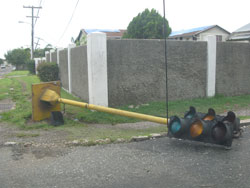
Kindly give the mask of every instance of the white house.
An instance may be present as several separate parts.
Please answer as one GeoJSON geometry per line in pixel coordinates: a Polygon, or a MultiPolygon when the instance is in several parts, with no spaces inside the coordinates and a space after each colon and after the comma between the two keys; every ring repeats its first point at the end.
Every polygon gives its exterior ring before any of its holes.
{"type": "Polygon", "coordinates": [[[107,39],[121,39],[123,35],[126,31],[127,30],[121,29],[81,29],[80,32],[75,41],[75,43],[84,44],[85,44],[87,39],[87,35],[94,32],[101,32],[106,33],[107,39]]]}
{"type": "Polygon", "coordinates": [[[210,25],[212,26],[207,26],[190,29],[186,30],[176,31],[172,32],[168,38],[170,39],[177,40],[197,41],[206,41],[208,36],[214,35],[215,36],[216,36],[217,41],[226,41],[228,38],[230,34],[230,32],[229,32],[217,25],[210,25]]]}
{"type": "Polygon", "coordinates": [[[230,35],[228,40],[231,41],[249,42],[250,42],[250,23],[240,28],[235,31],[230,35]]]}

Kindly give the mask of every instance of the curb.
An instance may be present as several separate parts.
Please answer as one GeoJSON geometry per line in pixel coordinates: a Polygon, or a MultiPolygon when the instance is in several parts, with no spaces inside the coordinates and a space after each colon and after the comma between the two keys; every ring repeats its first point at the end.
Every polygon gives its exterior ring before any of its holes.
{"type": "Polygon", "coordinates": [[[138,142],[147,140],[159,138],[167,136],[167,133],[163,133],[159,134],[157,133],[153,133],[148,136],[135,136],[131,138],[130,142],[138,142]]]}
{"type": "Polygon", "coordinates": [[[106,144],[114,144],[123,143],[134,142],[138,142],[153,139],[164,137],[168,136],[167,135],[167,133],[153,133],[148,136],[134,136],[129,140],[128,140],[121,138],[116,139],[118,140],[113,141],[108,138],[104,139],[99,139],[94,141],[86,140],[87,139],[81,140],[74,140],[69,142],[65,142],[65,145],[70,146],[90,146],[106,144]]]}
{"type": "Polygon", "coordinates": [[[249,126],[250,124],[250,119],[245,119],[247,120],[240,120],[240,125],[243,126],[249,126]]]}
{"type": "MultiPolygon", "coordinates": [[[[133,136],[131,139],[127,140],[122,138],[119,138],[114,141],[108,138],[104,139],[100,139],[93,141],[85,139],[75,140],[67,142],[64,142],[63,145],[68,146],[90,146],[106,144],[116,144],[121,143],[138,142],[153,139],[164,137],[168,136],[167,135],[167,133],[153,133],[148,136],[133,136]]],[[[29,142],[23,143],[9,141],[2,144],[2,146],[8,147],[12,147],[18,145],[22,145],[25,147],[35,146],[36,147],[40,146],[47,147],[55,146],[54,144],[40,143],[36,144],[36,143],[29,142]]]]}

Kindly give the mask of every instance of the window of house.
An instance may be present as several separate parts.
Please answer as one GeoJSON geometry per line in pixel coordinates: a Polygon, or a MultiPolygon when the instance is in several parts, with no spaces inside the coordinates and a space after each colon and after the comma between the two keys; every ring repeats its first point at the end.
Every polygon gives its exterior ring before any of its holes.
{"type": "Polygon", "coordinates": [[[222,40],[222,35],[216,35],[216,40],[217,42],[221,42],[222,40]]]}

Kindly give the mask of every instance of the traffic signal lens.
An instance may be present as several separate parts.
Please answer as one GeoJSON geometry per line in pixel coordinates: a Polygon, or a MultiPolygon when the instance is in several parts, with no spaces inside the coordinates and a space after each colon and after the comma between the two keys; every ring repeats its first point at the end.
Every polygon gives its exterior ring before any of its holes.
{"type": "Polygon", "coordinates": [[[204,117],[203,120],[209,120],[210,121],[214,119],[214,116],[208,115],[204,117]]]}
{"type": "Polygon", "coordinates": [[[219,123],[216,125],[215,126],[212,131],[212,136],[216,141],[220,141],[221,140],[225,137],[227,130],[226,131],[226,127],[223,123],[219,123]]]}
{"type": "Polygon", "coordinates": [[[174,134],[178,132],[181,128],[181,123],[178,121],[174,121],[171,126],[171,132],[174,134]]]}
{"type": "Polygon", "coordinates": [[[197,121],[193,123],[190,128],[190,133],[191,137],[195,138],[196,137],[202,134],[203,130],[203,127],[201,121],[197,121]]]}

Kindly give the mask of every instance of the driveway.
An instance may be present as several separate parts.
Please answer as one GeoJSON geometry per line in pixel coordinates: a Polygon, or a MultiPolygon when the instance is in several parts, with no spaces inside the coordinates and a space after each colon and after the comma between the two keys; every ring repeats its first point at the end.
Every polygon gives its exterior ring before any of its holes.
{"type": "Polygon", "coordinates": [[[165,137],[147,141],[119,144],[113,144],[85,147],[80,146],[76,147],[70,147],[57,145],[43,146],[25,146],[21,145],[5,146],[0,146],[0,187],[22,188],[41,187],[54,187],[67,188],[84,187],[88,188],[111,187],[117,188],[121,187],[146,188],[152,187],[157,188],[168,187],[189,188],[193,187],[202,188],[206,187],[226,188],[231,187],[246,188],[250,188],[250,180],[249,176],[250,172],[250,127],[245,127],[243,137],[234,141],[231,150],[226,150],[222,148],[193,142],[187,142],[165,137]]]}

